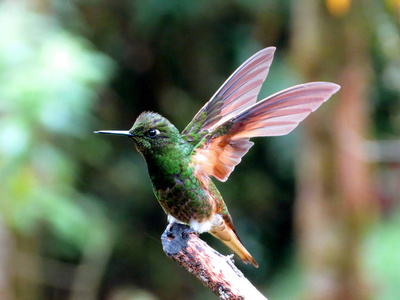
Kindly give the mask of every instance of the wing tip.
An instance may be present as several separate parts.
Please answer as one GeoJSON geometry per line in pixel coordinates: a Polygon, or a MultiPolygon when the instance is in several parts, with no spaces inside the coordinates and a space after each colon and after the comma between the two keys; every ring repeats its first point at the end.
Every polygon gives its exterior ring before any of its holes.
{"type": "MultiPolygon", "coordinates": [[[[329,89],[329,90],[327,94],[324,98],[325,98],[323,102],[325,102],[333,95],[338,92],[341,88],[341,86],[335,83],[329,82],[320,82],[323,86],[329,89]]],[[[318,108],[317,106],[316,109],[318,108]]]]}
{"type": "MultiPolygon", "coordinates": [[[[267,47],[260,50],[250,57],[246,62],[251,60],[252,59],[261,55],[266,55],[273,56],[276,50],[276,47],[274,46],[269,46],[271,47],[267,47]]],[[[272,64],[272,60],[271,58],[271,62],[272,64]]]]}
{"type": "Polygon", "coordinates": [[[274,46],[270,46],[265,48],[261,50],[260,51],[260,52],[264,51],[266,52],[270,52],[274,53],[276,51],[276,47],[274,46]]]}
{"type": "Polygon", "coordinates": [[[311,111],[315,111],[321,104],[325,102],[333,95],[338,92],[341,88],[341,86],[335,83],[329,82],[319,81],[315,81],[317,82],[310,82],[296,86],[294,87],[297,88],[303,88],[301,87],[308,88],[313,88],[317,87],[322,89],[321,94],[322,100],[319,105],[318,105],[311,111]]]}
{"type": "MultiPolygon", "coordinates": [[[[267,47],[259,51],[257,54],[261,54],[262,53],[266,55],[274,56],[276,49],[276,47],[272,46],[268,47],[267,47]]],[[[272,61],[271,62],[272,64],[272,61]]]]}
{"type": "Polygon", "coordinates": [[[331,95],[336,93],[337,92],[341,89],[341,86],[338,84],[330,82],[321,81],[317,81],[315,82],[311,82],[304,84],[307,85],[311,85],[313,86],[318,85],[322,87],[324,87],[330,90],[331,91],[331,95]]]}
{"type": "Polygon", "coordinates": [[[330,82],[325,82],[325,84],[327,84],[332,87],[332,89],[334,90],[334,94],[335,93],[340,90],[341,86],[338,84],[330,82]]]}

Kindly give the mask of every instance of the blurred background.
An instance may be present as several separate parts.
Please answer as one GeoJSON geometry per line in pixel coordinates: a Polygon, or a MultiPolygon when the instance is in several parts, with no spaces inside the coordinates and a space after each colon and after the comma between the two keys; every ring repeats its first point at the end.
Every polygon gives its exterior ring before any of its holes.
{"type": "MultiPolygon", "coordinates": [[[[231,212],[239,235],[260,266],[258,270],[235,259],[246,277],[270,299],[399,299],[400,295],[400,96],[400,0],[235,0],[231,1],[127,0],[2,0],[0,7],[0,300],[63,299],[151,300],[158,299],[213,299],[214,295],[198,281],[163,254],[160,237],[167,224],[166,217],[153,194],[144,161],[129,139],[94,135],[92,130],[107,129],[127,130],[143,110],[159,111],[181,130],[233,71],[252,54],[267,46],[277,46],[277,52],[268,77],[260,94],[260,99],[287,87],[309,81],[332,81],[343,86],[340,91],[288,136],[255,139],[255,145],[225,183],[216,182],[231,212]]],[[[202,238],[223,254],[231,253],[221,243],[206,233],[202,238]]]]}

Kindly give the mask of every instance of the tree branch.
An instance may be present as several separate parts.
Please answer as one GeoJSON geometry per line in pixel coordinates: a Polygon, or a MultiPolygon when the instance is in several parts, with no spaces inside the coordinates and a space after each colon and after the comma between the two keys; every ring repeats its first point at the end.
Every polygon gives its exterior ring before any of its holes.
{"type": "Polygon", "coordinates": [[[221,299],[227,300],[236,299],[267,300],[244,276],[236,267],[232,260],[232,256],[227,257],[220,254],[199,238],[188,226],[174,223],[168,226],[161,237],[163,249],[167,256],[176,261],[194,275],[215,294],[221,299]]]}

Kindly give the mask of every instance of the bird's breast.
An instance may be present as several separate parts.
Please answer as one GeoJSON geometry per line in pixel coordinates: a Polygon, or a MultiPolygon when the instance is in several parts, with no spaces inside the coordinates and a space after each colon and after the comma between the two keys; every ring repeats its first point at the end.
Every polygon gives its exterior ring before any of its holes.
{"type": "Polygon", "coordinates": [[[198,220],[200,222],[210,217],[215,210],[215,204],[214,195],[210,190],[207,183],[201,181],[194,175],[194,171],[192,167],[182,168],[178,174],[170,174],[168,179],[162,179],[163,185],[158,184],[159,181],[156,176],[152,176],[153,186],[156,197],[166,213],[183,223],[189,224],[192,219],[198,220]]]}

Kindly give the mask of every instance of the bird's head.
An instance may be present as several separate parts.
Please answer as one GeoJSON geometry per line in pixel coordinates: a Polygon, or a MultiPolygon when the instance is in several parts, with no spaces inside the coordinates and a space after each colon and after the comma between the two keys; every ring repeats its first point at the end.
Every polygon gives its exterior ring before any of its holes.
{"type": "Polygon", "coordinates": [[[171,145],[179,143],[180,135],[176,127],[164,117],[154,112],[142,112],[136,120],[132,127],[129,131],[96,131],[96,133],[107,134],[121,135],[130,137],[134,141],[136,148],[142,155],[146,156],[150,154],[156,153],[160,154],[171,145]]]}

